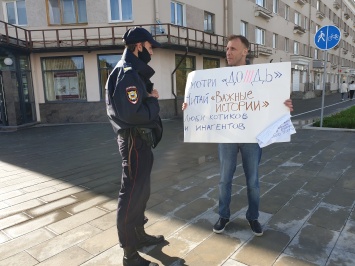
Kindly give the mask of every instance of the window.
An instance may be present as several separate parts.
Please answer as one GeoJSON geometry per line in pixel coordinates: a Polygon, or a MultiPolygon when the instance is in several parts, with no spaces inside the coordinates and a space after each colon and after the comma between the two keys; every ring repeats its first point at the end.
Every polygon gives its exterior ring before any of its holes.
{"type": "Polygon", "coordinates": [[[308,18],[306,17],[304,17],[304,27],[307,31],[308,29],[308,18]]]}
{"type": "Polygon", "coordinates": [[[272,48],[277,49],[278,37],[278,35],[274,33],[273,32],[272,47],[272,48]]]}
{"type": "Polygon", "coordinates": [[[210,58],[204,57],[203,60],[203,69],[219,68],[220,66],[220,60],[215,58],[210,58]]]}
{"type": "Polygon", "coordinates": [[[285,38],[285,52],[288,52],[289,50],[289,39],[287,38],[285,38]]]}
{"type": "Polygon", "coordinates": [[[87,23],[86,4],[86,0],[47,0],[49,24],[53,25],[66,24],[70,24],[87,23]]]}
{"type": "Polygon", "coordinates": [[[297,12],[295,12],[294,22],[296,26],[297,25],[301,26],[301,14],[297,12]]]}
{"type": "Polygon", "coordinates": [[[99,71],[100,91],[101,99],[105,99],[105,86],[109,75],[116,65],[119,60],[121,59],[121,55],[119,54],[108,54],[104,55],[98,55],[98,65],[99,71]]]}
{"type": "Polygon", "coordinates": [[[109,0],[110,2],[110,20],[111,22],[120,21],[128,21],[133,20],[132,11],[132,0],[109,0]]]}
{"type": "Polygon", "coordinates": [[[305,44],[303,44],[303,55],[305,56],[309,55],[307,53],[307,45],[305,44]]]}
{"type": "Polygon", "coordinates": [[[204,15],[204,31],[212,33],[214,33],[214,14],[207,12],[205,12],[204,15]]]}
{"type": "Polygon", "coordinates": [[[318,49],[315,48],[314,51],[314,59],[318,59],[318,49]]]}
{"type": "Polygon", "coordinates": [[[245,37],[249,37],[247,36],[248,28],[248,24],[247,22],[241,21],[240,26],[240,34],[245,37]]]}
{"type": "Polygon", "coordinates": [[[317,11],[320,11],[320,1],[318,0],[316,2],[316,7],[317,11]]]}
{"type": "Polygon", "coordinates": [[[84,60],[82,56],[75,56],[71,57],[67,57],[45,58],[42,59],[42,68],[46,101],[57,101],[80,100],[86,100],[86,89],[84,69],[84,60]]]}
{"type": "Polygon", "coordinates": [[[191,56],[186,56],[185,59],[183,55],[175,55],[175,62],[176,66],[180,63],[179,67],[178,68],[176,72],[176,92],[177,96],[181,96],[183,97],[185,93],[185,87],[187,79],[188,74],[193,71],[196,70],[195,65],[195,57],[191,56]],[[181,64],[180,62],[182,60],[181,64]]]}
{"type": "Polygon", "coordinates": [[[27,25],[27,16],[26,11],[25,0],[21,0],[17,1],[7,1],[3,3],[4,7],[5,17],[6,18],[8,23],[18,25],[27,25]]]}
{"type": "Polygon", "coordinates": [[[273,0],[273,13],[277,13],[276,14],[278,13],[279,5],[279,0],[273,0]]]}
{"type": "Polygon", "coordinates": [[[283,17],[287,20],[289,20],[289,12],[290,8],[287,4],[285,7],[285,17],[283,17]]]}
{"type": "Polygon", "coordinates": [[[294,48],[293,51],[294,49],[293,53],[296,55],[299,55],[299,42],[295,41],[294,42],[294,48]]]}
{"type": "Polygon", "coordinates": [[[256,0],[256,4],[260,6],[265,7],[265,0],[256,0]]]}
{"type": "Polygon", "coordinates": [[[256,28],[255,31],[255,40],[256,44],[265,45],[265,30],[260,28],[256,28]]]}
{"type": "Polygon", "coordinates": [[[183,26],[184,26],[184,8],[183,4],[176,2],[171,2],[171,23],[176,25],[183,26]]]}

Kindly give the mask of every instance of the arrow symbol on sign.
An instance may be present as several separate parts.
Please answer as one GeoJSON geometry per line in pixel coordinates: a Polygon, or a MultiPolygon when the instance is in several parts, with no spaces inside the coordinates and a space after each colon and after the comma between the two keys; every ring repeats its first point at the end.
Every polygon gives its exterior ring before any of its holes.
{"type": "Polygon", "coordinates": [[[282,76],[282,73],[278,72],[274,72],[275,74],[275,78],[278,78],[282,76]]]}
{"type": "Polygon", "coordinates": [[[263,105],[262,107],[266,107],[270,104],[266,101],[265,102],[264,100],[263,105]]]}

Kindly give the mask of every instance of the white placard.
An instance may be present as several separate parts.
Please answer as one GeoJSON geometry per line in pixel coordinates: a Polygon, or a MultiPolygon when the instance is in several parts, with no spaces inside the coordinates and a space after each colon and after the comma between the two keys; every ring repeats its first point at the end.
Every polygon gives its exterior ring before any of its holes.
{"type": "Polygon", "coordinates": [[[184,142],[190,142],[223,143],[257,143],[257,136],[265,129],[289,113],[289,109],[284,105],[284,101],[290,97],[291,69],[291,62],[284,62],[280,63],[272,63],[219,68],[215,69],[199,70],[190,73],[187,80],[184,101],[189,105],[184,112],[184,142]]]}

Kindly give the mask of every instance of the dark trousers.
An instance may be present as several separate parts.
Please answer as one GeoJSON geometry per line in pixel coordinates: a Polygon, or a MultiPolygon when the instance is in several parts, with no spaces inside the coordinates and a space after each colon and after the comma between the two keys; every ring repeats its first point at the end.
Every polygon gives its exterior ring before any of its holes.
{"type": "Polygon", "coordinates": [[[349,91],[350,95],[350,99],[353,99],[354,94],[355,90],[351,90],[349,91]]]}
{"type": "Polygon", "coordinates": [[[118,198],[117,221],[117,225],[119,241],[121,247],[135,247],[137,244],[137,239],[135,231],[135,227],[144,225],[144,213],[150,194],[150,178],[153,162],[153,154],[150,146],[148,146],[144,140],[137,136],[133,136],[133,139],[125,138],[118,136],[117,140],[120,153],[122,157],[122,174],[121,187],[118,198]],[[129,160],[131,165],[129,171],[129,160]]]}

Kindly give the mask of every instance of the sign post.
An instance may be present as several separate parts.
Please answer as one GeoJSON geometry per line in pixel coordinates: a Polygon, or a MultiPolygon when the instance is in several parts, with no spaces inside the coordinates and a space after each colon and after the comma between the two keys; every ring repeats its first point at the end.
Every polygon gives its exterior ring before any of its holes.
{"type": "Polygon", "coordinates": [[[320,127],[322,127],[323,123],[324,103],[325,91],[326,77],[327,55],[327,51],[330,49],[334,48],[340,41],[341,37],[341,33],[338,27],[331,25],[327,25],[329,26],[324,26],[317,31],[314,37],[314,42],[318,49],[325,51],[324,54],[324,67],[323,80],[322,99],[321,114],[320,127]]]}

